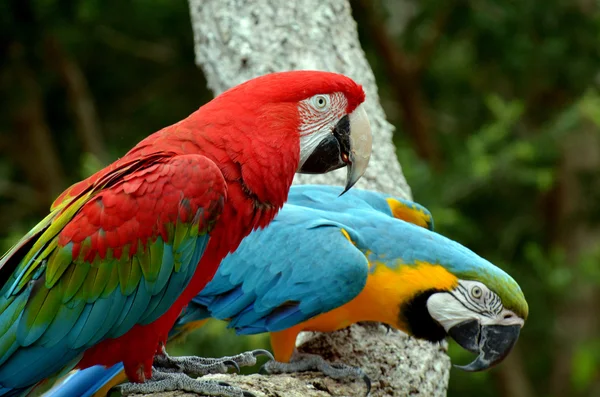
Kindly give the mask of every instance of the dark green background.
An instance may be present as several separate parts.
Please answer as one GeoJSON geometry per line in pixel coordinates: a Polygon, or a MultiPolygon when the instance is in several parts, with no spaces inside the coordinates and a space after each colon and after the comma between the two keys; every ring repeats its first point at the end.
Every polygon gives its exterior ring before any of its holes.
{"type": "MultiPolygon", "coordinates": [[[[362,43],[375,72],[382,100],[390,121],[398,128],[394,137],[400,160],[417,201],[431,208],[439,231],[459,241],[508,271],[521,284],[530,305],[530,316],[516,349],[502,366],[480,375],[452,370],[449,396],[600,396],[600,227],[600,95],[598,89],[600,66],[600,15],[597,2],[589,0],[503,1],[484,0],[352,1],[354,7],[362,43]]],[[[47,213],[48,204],[67,186],[120,156],[147,134],[183,118],[212,97],[199,70],[195,65],[187,1],[162,0],[117,1],[113,0],[4,0],[0,7],[0,245],[5,249],[47,213]]],[[[237,338],[217,324],[189,337],[185,350],[208,355],[231,353],[266,343],[265,336],[237,338]]],[[[453,345],[450,352],[454,361],[466,362],[467,355],[453,345]]]]}

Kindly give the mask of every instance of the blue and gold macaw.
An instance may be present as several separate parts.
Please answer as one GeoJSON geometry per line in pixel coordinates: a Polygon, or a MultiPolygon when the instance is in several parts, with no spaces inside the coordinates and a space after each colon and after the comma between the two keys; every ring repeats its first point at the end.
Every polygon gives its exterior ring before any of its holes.
{"type": "MultiPolygon", "coordinates": [[[[332,332],[361,321],[377,321],[404,331],[413,336],[435,342],[450,336],[466,349],[479,355],[472,363],[461,368],[470,371],[484,370],[503,360],[515,344],[528,313],[528,306],[520,287],[508,274],[463,246],[433,231],[433,221],[430,212],[420,205],[384,194],[355,189],[338,198],[340,190],[334,187],[305,185],[292,187],[288,202],[270,226],[247,237],[238,250],[223,261],[215,277],[184,311],[172,332],[175,337],[199,327],[209,318],[225,319],[238,334],[270,333],[272,347],[277,363],[267,363],[266,368],[272,372],[287,372],[310,367],[300,361],[315,359],[295,352],[296,337],[302,331],[332,332]]],[[[90,394],[108,383],[102,380],[85,380],[84,374],[75,374],[62,388],[84,384],[90,394]]],[[[120,368],[114,368],[112,374],[118,373],[120,368]]]]}

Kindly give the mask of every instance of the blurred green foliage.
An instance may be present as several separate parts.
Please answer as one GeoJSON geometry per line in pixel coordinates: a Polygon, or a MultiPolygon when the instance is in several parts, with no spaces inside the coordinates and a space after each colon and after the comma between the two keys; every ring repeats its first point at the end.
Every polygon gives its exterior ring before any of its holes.
{"type": "MultiPolygon", "coordinates": [[[[450,396],[600,396],[600,199],[600,45],[600,11],[597,2],[585,0],[510,1],[468,0],[353,0],[362,45],[376,74],[382,102],[391,122],[398,128],[394,138],[399,158],[416,200],[431,208],[439,231],[462,243],[511,273],[522,286],[530,306],[530,316],[516,349],[502,366],[486,373],[468,374],[453,369],[450,381],[450,396]]],[[[52,198],[69,184],[84,177],[119,156],[147,134],[184,117],[211,97],[201,72],[195,66],[188,7],[186,1],[148,0],[11,0],[0,5],[0,197],[0,243],[4,250],[46,213],[52,198]],[[82,110],[76,104],[86,102],[92,106],[82,110]]],[[[236,337],[217,321],[190,336],[185,343],[172,346],[172,353],[217,356],[269,345],[266,336],[236,337]]],[[[455,363],[466,363],[469,354],[451,344],[450,355],[455,363]]]]}

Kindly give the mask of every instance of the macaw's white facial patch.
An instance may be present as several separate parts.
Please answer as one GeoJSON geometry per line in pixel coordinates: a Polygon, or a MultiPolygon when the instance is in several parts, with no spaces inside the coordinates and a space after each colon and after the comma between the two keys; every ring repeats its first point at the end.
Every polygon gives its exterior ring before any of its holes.
{"type": "Polygon", "coordinates": [[[460,280],[458,285],[453,291],[435,293],[430,296],[427,302],[427,308],[433,319],[443,326],[446,331],[454,326],[469,320],[474,320],[478,321],[480,325],[518,325],[523,326],[524,320],[516,315],[511,311],[503,307],[500,297],[488,288],[483,283],[475,281],[460,280]]]}
{"type": "Polygon", "coordinates": [[[304,163],[308,158],[327,136],[331,135],[333,130],[338,122],[346,113],[347,101],[344,95],[340,93],[335,93],[331,94],[319,94],[300,102],[299,106],[300,124],[299,134],[300,136],[300,156],[299,169],[304,163]]]}

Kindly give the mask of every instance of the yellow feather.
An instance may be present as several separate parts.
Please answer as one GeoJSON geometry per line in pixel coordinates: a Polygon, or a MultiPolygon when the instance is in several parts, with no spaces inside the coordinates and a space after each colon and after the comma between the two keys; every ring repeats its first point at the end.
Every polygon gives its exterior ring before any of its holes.
{"type": "Polygon", "coordinates": [[[372,270],[368,277],[366,285],[359,295],[351,301],[340,307],[316,317],[294,327],[298,331],[309,331],[330,332],[341,329],[360,321],[371,321],[382,322],[406,331],[406,324],[400,324],[399,312],[401,305],[408,301],[418,293],[431,289],[448,290],[455,288],[458,283],[458,279],[441,266],[424,262],[418,262],[414,265],[401,265],[393,269],[381,263],[371,264],[372,270]]]}
{"type": "Polygon", "coordinates": [[[422,210],[417,207],[410,207],[399,201],[393,198],[388,198],[386,199],[394,217],[405,221],[428,229],[431,222],[431,216],[422,210]]]}

